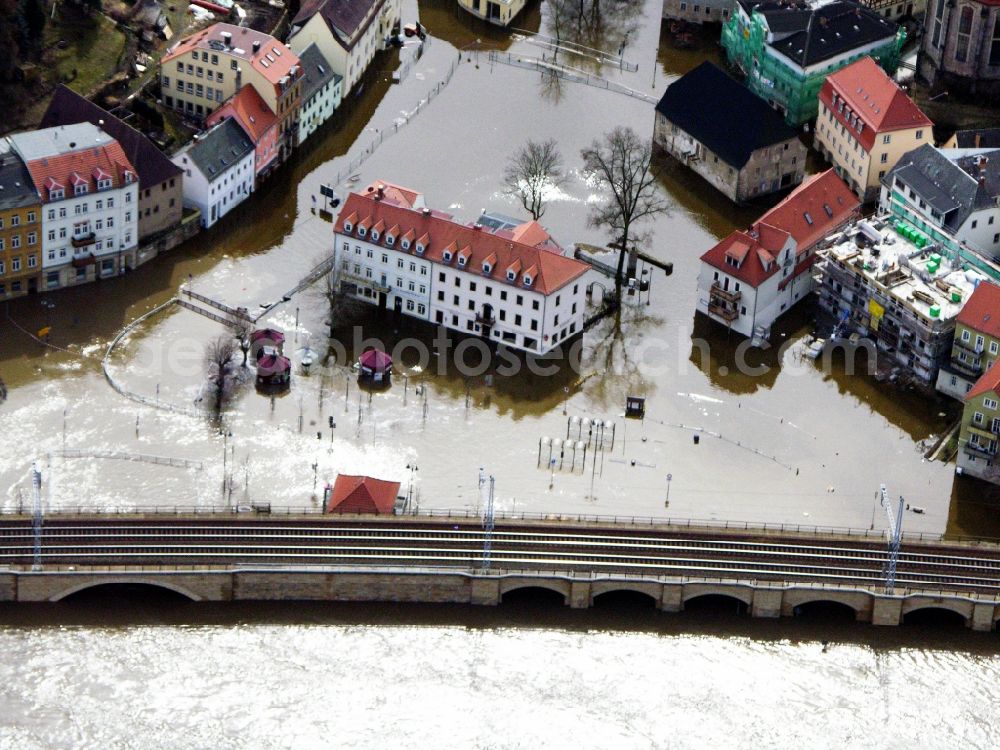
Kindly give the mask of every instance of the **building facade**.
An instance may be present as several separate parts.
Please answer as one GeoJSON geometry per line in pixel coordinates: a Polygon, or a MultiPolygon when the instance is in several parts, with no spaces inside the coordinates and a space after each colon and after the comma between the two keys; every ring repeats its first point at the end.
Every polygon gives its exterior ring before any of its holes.
{"type": "Polygon", "coordinates": [[[183,112],[186,116],[201,121],[247,85],[251,85],[279,120],[280,160],[286,160],[296,145],[301,89],[302,70],[299,58],[288,46],[269,35],[247,28],[224,23],[219,23],[182,39],[165,54],[160,63],[161,98],[165,106],[183,112]]]}
{"type": "Polygon", "coordinates": [[[976,382],[972,388],[964,397],[964,405],[958,443],[957,472],[1000,485],[1000,468],[997,457],[998,442],[1000,433],[1000,367],[994,363],[976,382]]]}
{"type": "Polygon", "coordinates": [[[279,120],[251,85],[246,85],[205,120],[206,128],[210,128],[230,117],[240,126],[253,143],[255,148],[254,168],[256,184],[269,175],[280,162],[279,120]]]}
{"type": "Polygon", "coordinates": [[[39,290],[42,269],[41,256],[42,209],[41,200],[30,175],[23,162],[15,153],[3,152],[0,156],[0,301],[9,299],[39,290]]]}
{"type": "Polygon", "coordinates": [[[306,0],[293,20],[289,38],[289,46],[300,54],[313,43],[317,46],[336,74],[342,77],[342,95],[347,96],[367,70],[376,52],[387,49],[389,37],[400,26],[401,12],[401,0],[357,0],[348,3],[337,0],[306,0]]]}
{"type": "Polygon", "coordinates": [[[98,127],[118,142],[136,171],[139,183],[138,232],[140,245],[172,231],[180,225],[183,209],[182,171],[144,135],[110,113],[65,86],[59,85],[53,95],[39,127],[44,128],[88,122],[98,127]]]}
{"type": "Polygon", "coordinates": [[[938,377],[937,390],[959,400],[963,400],[974,384],[1000,357],[1000,286],[985,281],[977,286],[957,317],[953,344],[949,361],[942,367],[938,377]]]}
{"type": "Polygon", "coordinates": [[[118,142],[89,122],[15,134],[8,137],[10,147],[25,163],[42,203],[41,234],[43,285],[46,290],[87,282],[121,273],[134,265],[138,238],[138,182],[136,172],[118,142]]]}
{"type": "Polygon", "coordinates": [[[935,251],[934,245],[903,231],[890,217],[883,215],[849,225],[835,242],[825,249],[818,267],[822,281],[819,291],[820,306],[835,319],[840,336],[855,332],[872,341],[886,363],[925,386],[937,382],[939,368],[949,360],[956,318],[975,286],[983,280],[983,276],[954,265],[935,251]]]}
{"type": "Polygon", "coordinates": [[[457,0],[459,7],[477,17],[494,25],[505,27],[509,26],[526,5],[526,0],[457,0]]]}
{"type": "Polygon", "coordinates": [[[700,25],[708,23],[723,23],[730,17],[736,0],[663,0],[662,13],[662,18],[700,25]]]}
{"type": "Polygon", "coordinates": [[[889,214],[938,247],[938,251],[956,264],[968,265],[997,282],[1000,278],[1000,150],[942,150],[928,144],[905,154],[884,179],[880,196],[880,210],[889,214]]]}
{"type": "Polygon", "coordinates": [[[334,72],[317,45],[311,43],[302,53],[300,57],[303,68],[303,74],[298,142],[303,142],[329,119],[341,104],[343,78],[334,72]]]}
{"type": "Polygon", "coordinates": [[[698,310],[720,325],[748,337],[767,338],[775,320],[811,294],[814,287],[812,272],[817,258],[817,249],[828,236],[859,215],[860,202],[832,169],[810,178],[745,231],[735,231],[704,254],[698,280],[698,310]]]}
{"type": "Polygon", "coordinates": [[[735,202],[741,203],[755,197],[793,187],[803,181],[807,151],[796,134],[770,106],[716,66],[706,61],[670,85],[656,106],[654,129],[654,143],[694,171],[735,202]],[[732,122],[742,122],[742,127],[732,128],[732,122]]]}
{"type": "Polygon", "coordinates": [[[925,30],[918,59],[918,71],[923,78],[931,83],[959,93],[984,97],[995,103],[1000,97],[1000,6],[991,0],[929,0],[925,21],[925,30]]]}
{"type": "Polygon", "coordinates": [[[722,41],[729,63],[744,72],[748,88],[781,111],[790,125],[799,126],[815,118],[818,110],[818,95],[826,76],[865,56],[871,56],[890,74],[896,70],[905,36],[904,30],[868,8],[850,0],[835,0],[826,3],[810,0],[774,1],[738,0],[729,21],[723,26],[722,41]]]}
{"type": "Polygon", "coordinates": [[[204,228],[209,228],[246,199],[253,192],[255,184],[255,145],[233,118],[228,117],[174,155],[173,162],[185,170],[184,185],[184,203],[201,211],[201,223],[204,228]]]}
{"type": "Polygon", "coordinates": [[[582,334],[585,317],[587,264],[546,248],[515,240],[509,230],[492,231],[480,224],[464,225],[442,212],[411,207],[417,200],[394,200],[414,191],[392,191],[379,186],[373,192],[353,193],[346,200],[334,228],[336,262],[342,291],[361,301],[461,333],[479,337],[524,352],[543,354],[566,340],[582,334]]]}
{"type": "Polygon", "coordinates": [[[835,168],[837,172],[867,204],[878,199],[883,178],[902,156],[917,147],[933,140],[932,123],[916,105],[872,59],[866,56],[828,76],[820,91],[814,145],[835,168]]]}

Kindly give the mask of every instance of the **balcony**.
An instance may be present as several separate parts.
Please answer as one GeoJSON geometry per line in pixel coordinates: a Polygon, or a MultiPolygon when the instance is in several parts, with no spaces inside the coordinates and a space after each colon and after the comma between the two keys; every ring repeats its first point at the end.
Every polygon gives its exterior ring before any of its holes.
{"type": "Polygon", "coordinates": [[[485,326],[492,326],[496,323],[496,319],[494,315],[490,314],[485,314],[481,312],[476,314],[475,319],[476,323],[485,326]]]}
{"type": "Polygon", "coordinates": [[[83,234],[72,236],[71,243],[74,248],[78,248],[88,246],[94,244],[96,241],[96,237],[94,232],[91,232],[83,234]]]}
{"type": "Polygon", "coordinates": [[[724,290],[717,282],[712,285],[710,292],[711,297],[733,303],[738,302],[741,298],[741,292],[736,291],[724,290]]]}
{"type": "Polygon", "coordinates": [[[968,362],[962,362],[958,357],[953,357],[949,364],[950,368],[956,371],[957,373],[975,380],[983,373],[983,366],[977,362],[975,364],[968,362]]]}
{"type": "Polygon", "coordinates": [[[719,317],[728,322],[732,322],[738,318],[739,314],[738,310],[735,308],[731,308],[709,302],[708,309],[709,314],[719,317]]]}
{"type": "Polygon", "coordinates": [[[981,345],[977,346],[973,341],[963,341],[959,335],[954,338],[954,346],[973,355],[978,359],[979,356],[983,354],[985,345],[981,345]]]}
{"type": "Polygon", "coordinates": [[[366,287],[370,288],[374,291],[384,293],[391,293],[392,287],[382,283],[372,278],[342,271],[341,276],[342,280],[355,284],[360,287],[366,287]]]}
{"type": "Polygon", "coordinates": [[[971,457],[991,460],[995,460],[997,456],[997,451],[995,442],[992,448],[983,445],[966,442],[964,446],[965,453],[971,457]]]}

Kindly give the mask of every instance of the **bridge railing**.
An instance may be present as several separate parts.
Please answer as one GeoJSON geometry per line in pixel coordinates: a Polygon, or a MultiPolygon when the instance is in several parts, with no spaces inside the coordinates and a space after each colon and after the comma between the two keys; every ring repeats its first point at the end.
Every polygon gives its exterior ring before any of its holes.
{"type": "MultiPolygon", "coordinates": [[[[733,531],[795,534],[809,536],[849,536],[870,539],[885,539],[885,530],[847,527],[713,519],[682,518],[617,514],[580,514],[534,511],[498,511],[494,513],[497,520],[512,521],[537,521],[563,523],[583,523],[692,529],[721,529],[733,531]]],[[[63,516],[176,516],[189,515],[238,517],[281,516],[324,516],[324,509],[320,505],[298,506],[284,506],[265,503],[254,503],[235,506],[199,505],[108,506],[63,505],[45,510],[45,516],[56,518],[63,516]]],[[[415,512],[394,518],[469,520],[481,518],[481,513],[474,509],[446,509],[422,508],[415,512]]],[[[903,532],[903,540],[978,543],[984,545],[1000,545],[1000,539],[926,532],[903,532]]],[[[27,506],[8,505],[0,508],[0,515],[23,515],[31,512],[27,506]]],[[[353,519],[372,518],[368,514],[338,514],[338,518],[353,519]]]]}

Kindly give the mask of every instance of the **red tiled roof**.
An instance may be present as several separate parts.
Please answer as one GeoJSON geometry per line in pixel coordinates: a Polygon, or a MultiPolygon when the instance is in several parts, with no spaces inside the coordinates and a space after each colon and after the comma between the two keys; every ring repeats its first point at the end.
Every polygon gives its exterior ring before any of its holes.
{"type": "Polygon", "coordinates": [[[400,483],[363,476],[345,475],[341,474],[337,478],[325,509],[327,513],[392,514],[399,491],[400,483]]]}
{"type": "Polygon", "coordinates": [[[967,402],[974,398],[990,392],[996,392],[1000,393],[1000,360],[998,360],[978,379],[972,387],[965,395],[964,400],[967,402]]]}
{"type": "Polygon", "coordinates": [[[870,56],[866,56],[828,76],[820,91],[820,101],[833,112],[834,117],[845,124],[866,150],[870,151],[877,133],[914,128],[931,128],[933,124],[919,108],[895,83],[870,56]],[[839,113],[832,103],[834,93],[838,94],[865,125],[860,135],[843,114],[839,113]]]}
{"type": "Polygon", "coordinates": [[[411,208],[415,207],[421,197],[421,192],[407,188],[382,180],[376,180],[364,190],[366,194],[375,194],[379,188],[382,188],[383,194],[382,200],[391,202],[411,208]]]}
{"type": "Polygon", "coordinates": [[[300,76],[302,68],[298,56],[289,48],[271,35],[248,28],[225,23],[216,23],[208,28],[186,37],[178,42],[161,60],[161,66],[194,49],[206,50],[218,54],[238,57],[248,62],[267,80],[276,86],[284,77],[289,75],[292,67],[297,65],[300,76]],[[210,46],[209,41],[223,42],[222,32],[231,34],[232,46],[215,49],[210,46]],[[260,42],[260,47],[257,53],[253,52],[253,42],[260,42]]]}
{"type": "Polygon", "coordinates": [[[135,179],[135,169],[129,161],[120,145],[114,140],[104,145],[86,148],[56,156],[33,160],[26,163],[33,182],[44,202],[48,202],[48,192],[51,187],[60,188],[71,184],[86,183],[93,192],[97,190],[96,180],[88,179],[82,175],[93,175],[96,170],[102,170],[112,177],[112,187],[117,188],[123,185],[125,173],[130,173],[135,179]]]}
{"type": "Polygon", "coordinates": [[[958,315],[956,319],[957,323],[989,336],[1000,339],[1000,286],[985,281],[978,284],[958,315]]]}
{"type": "Polygon", "coordinates": [[[795,240],[796,268],[790,279],[807,270],[812,265],[811,256],[803,257],[821,239],[845,224],[859,209],[860,203],[857,197],[831,169],[805,181],[776,206],[765,214],[746,231],[735,231],[702,256],[700,260],[755,288],[779,271],[780,265],[774,261],[785,247],[790,237],[795,240]],[[726,262],[727,255],[741,263],[738,268],[726,262]],[[765,263],[772,261],[771,270],[765,270],[765,263]]]}
{"type": "Polygon", "coordinates": [[[801,253],[845,223],[860,210],[860,202],[857,196],[832,168],[824,172],[807,178],[784,199],[760,218],[758,223],[779,228],[790,234],[796,240],[797,252],[801,253]],[[807,212],[812,223],[806,219],[807,212]]]}
{"type": "MultiPolygon", "coordinates": [[[[409,249],[413,254],[418,243],[427,247],[423,257],[483,277],[482,262],[492,254],[496,254],[497,261],[489,277],[501,283],[516,284],[526,289],[550,294],[586,273],[590,266],[578,260],[497,236],[487,231],[458,223],[439,212],[419,211],[381,200],[376,200],[374,195],[352,193],[348,197],[334,227],[334,232],[343,233],[345,220],[352,224],[352,233],[364,222],[383,220],[388,225],[397,224],[421,236],[409,249]],[[459,266],[455,257],[450,264],[443,262],[443,251],[450,247],[454,256],[460,249],[468,258],[465,266],[459,266]],[[526,270],[512,282],[507,279],[506,270],[519,260],[526,270]],[[531,286],[523,286],[526,275],[532,278],[531,286]],[[357,221],[351,221],[352,217],[364,217],[357,221]]],[[[393,248],[401,252],[401,244],[396,244],[393,248]]]]}
{"type": "Polygon", "coordinates": [[[210,127],[230,116],[234,118],[255,145],[259,143],[265,134],[272,128],[278,124],[278,118],[252,85],[246,84],[206,119],[206,127],[210,127]]]}

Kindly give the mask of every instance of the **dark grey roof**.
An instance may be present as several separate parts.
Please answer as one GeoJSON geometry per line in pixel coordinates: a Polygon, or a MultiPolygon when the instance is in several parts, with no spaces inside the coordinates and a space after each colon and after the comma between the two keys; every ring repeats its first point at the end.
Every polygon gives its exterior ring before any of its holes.
{"type": "Polygon", "coordinates": [[[136,171],[141,188],[152,187],[180,174],[182,170],[141,133],[110,113],[63,85],[59,85],[53,95],[39,127],[44,128],[88,122],[100,128],[119,143],[136,171]]]}
{"type": "Polygon", "coordinates": [[[815,64],[873,42],[895,36],[898,26],[870,9],[852,0],[838,0],[812,8],[800,2],[781,4],[775,2],[753,3],[741,0],[741,4],[747,12],[756,11],[765,16],[769,28],[778,36],[771,44],[772,48],[804,67],[815,64]]]}
{"type": "Polygon", "coordinates": [[[755,150],[796,138],[796,132],[786,124],[782,116],[762,99],[710,62],[704,62],[669,86],[655,108],[670,121],[689,134],[733,167],[742,168],[755,150]]]}
{"type": "Polygon", "coordinates": [[[301,86],[301,100],[304,102],[331,80],[340,77],[332,71],[331,67],[316,44],[312,43],[299,55],[304,77],[301,86]]]}
{"type": "Polygon", "coordinates": [[[926,144],[903,156],[883,180],[888,187],[896,176],[932,208],[942,214],[945,228],[956,230],[965,222],[971,212],[994,204],[996,196],[1000,195],[1000,151],[963,156],[953,161],[933,146],[926,144]]]}
{"type": "Polygon", "coordinates": [[[1000,128],[984,128],[979,129],[959,131],[955,133],[957,147],[962,148],[1000,148],[1000,128]]]}
{"type": "Polygon", "coordinates": [[[16,209],[41,202],[31,176],[24,164],[18,156],[12,152],[0,153],[0,210],[16,209]]]}
{"type": "Polygon", "coordinates": [[[318,12],[340,45],[349,51],[357,42],[362,31],[369,26],[378,16],[378,10],[387,0],[304,0],[297,15],[292,19],[293,34],[310,20],[318,12]],[[375,12],[371,12],[373,7],[375,7],[375,12]]]}
{"type": "Polygon", "coordinates": [[[227,118],[210,130],[191,146],[188,155],[210,181],[254,151],[254,145],[243,130],[233,118],[227,118]]]}

